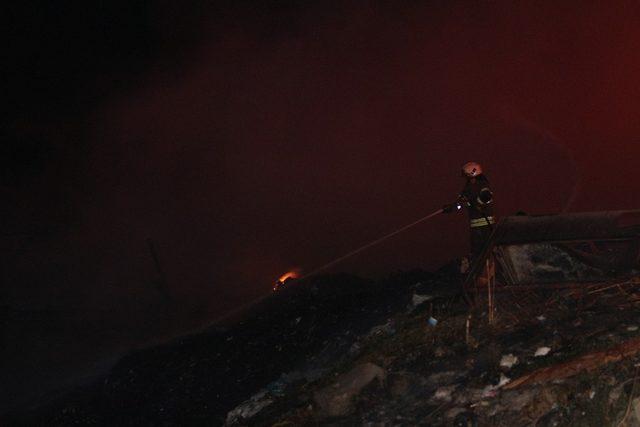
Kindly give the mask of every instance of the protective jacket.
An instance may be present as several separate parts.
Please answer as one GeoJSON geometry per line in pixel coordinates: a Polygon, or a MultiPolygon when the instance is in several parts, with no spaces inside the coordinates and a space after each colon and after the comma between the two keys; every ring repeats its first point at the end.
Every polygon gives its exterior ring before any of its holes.
{"type": "Polygon", "coordinates": [[[459,201],[462,205],[467,207],[471,228],[484,227],[490,226],[495,223],[495,219],[493,215],[493,195],[487,178],[483,175],[479,175],[474,182],[469,179],[459,196],[459,201]]]}
{"type": "Polygon", "coordinates": [[[490,188],[489,182],[484,175],[480,175],[473,180],[468,180],[465,186],[459,196],[458,202],[467,208],[470,224],[470,238],[471,254],[473,259],[480,255],[491,234],[496,221],[493,212],[493,194],[490,188]]]}

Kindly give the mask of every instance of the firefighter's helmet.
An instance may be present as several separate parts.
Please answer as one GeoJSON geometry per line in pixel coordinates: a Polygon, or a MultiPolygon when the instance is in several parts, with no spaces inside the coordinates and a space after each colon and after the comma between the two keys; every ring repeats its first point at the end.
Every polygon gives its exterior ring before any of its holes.
{"type": "Polygon", "coordinates": [[[482,174],[483,173],[481,165],[475,162],[468,162],[462,166],[462,175],[469,178],[473,178],[478,176],[482,174]]]}

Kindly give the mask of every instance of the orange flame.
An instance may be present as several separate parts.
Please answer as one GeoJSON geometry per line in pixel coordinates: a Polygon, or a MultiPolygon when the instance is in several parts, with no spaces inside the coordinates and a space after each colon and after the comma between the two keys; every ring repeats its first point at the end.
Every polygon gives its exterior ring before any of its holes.
{"type": "Polygon", "coordinates": [[[276,282],[273,288],[273,291],[277,291],[282,288],[282,287],[287,280],[292,279],[296,279],[300,277],[301,270],[299,269],[294,269],[282,275],[276,282]]]}
{"type": "Polygon", "coordinates": [[[300,277],[300,271],[296,269],[288,272],[282,275],[278,280],[280,282],[284,283],[286,280],[291,279],[295,279],[300,277]]]}

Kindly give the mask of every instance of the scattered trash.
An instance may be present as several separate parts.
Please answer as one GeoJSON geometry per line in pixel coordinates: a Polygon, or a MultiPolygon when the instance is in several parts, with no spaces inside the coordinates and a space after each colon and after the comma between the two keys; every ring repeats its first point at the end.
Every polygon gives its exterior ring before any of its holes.
{"type": "Polygon", "coordinates": [[[249,399],[238,406],[227,414],[225,426],[232,426],[242,424],[247,420],[253,417],[266,407],[272,404],[273,400],[267,390],[262,390],[249,399]]]}
{"type": "Polygon", "coordinates": [[[496,387],[499,388],[503,387],[511,381],[512,380],[505,375],[503,374],[500,375],[500,380],[496,387]]]}
{"type": "Polygon", "coordinates": [[[551,350],[551,348],[547,347],[539,347],[535,352],[534,357],[539,357],[546,356],[551,350]]]}
{"type": "Polygon", "coordinates": [[[437,401],[451,402],[452,400],[452,393],[456,390],[457,386],[455,385],[450,385],[446,386],[443,386],[438,388],[434,394],[433,399],[437,401]]]}
{"type": "Polygon", "coordinates": [[[591,371],[598,368],[603,365],[630,357],[640,353],[640,338],[635,338],[608,350],[586,354],[570,361],[539,369],[518,379],[513,381],[507,388],[514,388],[520,385],[535,383],[540,383],[545,381],[562,379],[570,377],[584,371],[591,371]]]}
{"type": "Polygon", "coordinates": [[[512,380],[505,375],[503,374],[500,375],[500,380],[497,386],[497,388],[500,388],[507,384],[512,380]]]}
{"type": "MultiPolygon", "coordinates": [[[[579,292],[570,289],[562,290],[561,299],[555,293],[526,295],[538,305],[518,300],[519,304],[501,305],[502,314],[494,325],[487,328],[485,307],[481,305],[475,313],[457,307],[451,311],[445,304],[452,304],[437,292],[430,281],[419,293],[410,287],[409,304],[429,302],[424,315],[405,311],[365,333],[352,330],[355,340],[345,346],[340,364],[370,360],[391,379],[388,391],[373,386],[377,378],[375,372],[361,378],[347,369],[347,375],[333,369],[325,374],[318,391],[309,383],[300,386],[301,395],[314,396],[313,412],[302,421],[309,423],[327,416],[340,417],[336,422],[346,425],[425,424],[437,426],[525,425],[533,419],[544,420],[545,425],[570,424],[567,420],[590,420],[583,425],[608,425],[600,406],[604,404],[614,417],[618,412],[612,404],[627,404],[631,381],[629,367],[607,375],[599,370],[589,380],[593,382],[584,386],[585,377],[575,374],[593,371],[607,363],[619,361],[636,351],[632,344],[619,345],[634,329],[635,318],[632,314],[622,317],[620,307],[629,297],[621,290],[618,299],[602,298],[605,285],[595,285],[579,292]],[[566,362],[566,349],[599,348],[605,343],[613,343],[609,351],[592,353],[566,362]],[[528,366],[540,364],[547,364],[558,359],[561,363],[532,371],[528,366]],[[573,310],[578,304],[585,304],[585,311],[573,310]],[[363,384],[357,385],[353,391],[344,391],[353,383],[363,384]],[[568,398],[575,399],[575,406],[568,406],[568,398]],[[596,292],[591,299],[585,299],[589,292],[596,292]],[[518,372],[518,377],[512,379],[510,372],[518,372]],[[579,323],[580,333],[574,331],[579,323]]],[[[306,402],[289,408],[286,416],[278,419],[296,420],[295,415],[306,402]]],[[[278,395],[277,382],[269,386],[272,396],[278,395]]],[[[616,297],[617,288],[611,286],[608,297],[616,297]]],[[[635,408],[633,402],[627,419],[631,421],[635,408]]],[[[498,299],[508,296],[496,293],[498,299]]],[[[287,396],[295,396],[286,388],[287,396]]],[[[640,415],[640,398],[637,407],[640,415]]]]}
{"type": "Polygon", "coordinates": [[[355,355],[359,354],[362,349],[362,347],[359,342],[355,341],[351,346],[349,350],[349,354],[354,355],[355,355]]]}
{"type": "Polygon", "coordinates": [[[314,395],[314,399],[322,411],[322,415],[330,417],[344,416],[352,410],[353,398],[360,393],[363,388],[375,380],[377,380],[380,386],[384,386],[386,381],[386,373],[384,369],[372,363],[366,363],[357,366],[350,371],[338,377],[334,383],[319,391],[314,395]]]}
{"type": "MultiPolygon", "coordinates": [[[[419,290],[415,290],[416,276],[404,281],[394,278],[388,287],[401,296],[392,308],[388,293],[379,298],[381,304],[373,308],[359,297],[372,288],[365,282],[349,292],[357,297],[332,297],[324,307],[317,301],[323,286],[309,287],[310,300],[286,313],[262,317],[250,327],[217,332],[211,350],[202,351],[213,339],[199,341],[195,352],[183,344],[164,361],[164,356],[129,365],[103,383],[110,402],[127,398],[134,401],[149,390],[141,379],[162,370],[165,393],[160,395],[153,409],[175,418],[179,391],[175,393],[173,371],[188,395],[188,405],[179,408],[189,420],[216,419],[230,426],[247,425],[295,426],[324,424],[349,425],[431,425],[435,427],[491,425],[506,427],[518,425],[613,425],[625,416],[629,426],[640,412],[638,359],[632,357],[640,354],[640,342],[628,341],[640,327],[634,309],[640,300],[640,279],[620,284],[587,283],[583,289],[567,288],[551,291],[499,292],[496,287],[497,315],[494,325],[488,325],[485,295],[479,294],[471,311],[461,297],[447,294],[459,278],[456,264],[450,280],[440,273],[420,276],[419,290]],[[240,397],[226,404],[215,417],[210,416],[211,399],[220,402],[230,390],[240,397]],[[238,384],[236,389],[212,385],[218,371],[238,384]],[[406,306],[426,304],[425,311],[412,313],[406,306]],[[357,306],[341,307],[343,300],[357,300],[357,306]],[[569,351],[584,354],[568,360],[569,351]],[[272,364],[278,367],[260,377],[272,364]],[[202,389],[211,394],[203,400],[202,389]],[[188,354],[183,361],[174,355],[188,354]],[[381,387],[389,377],[389,388],[381,387]],[[397,282],[402,284],[403,293],[398,291],[397,282]]],[[[70,404],[60,425],[81,424],[79,415],[71,415],[76,408],[70,404]]],[[[537,252],[548,250],[560,266],[566,258],[556,248],[538,247],[537,252]]],[[[107,419],[97,419],[96,425],[124,425],[107,419]]],[[[521,273],[529,275],[529,269],[547,269],[531,262],[521,273]]]]}
{"type": "Polygon", "coordinates": [[[485,398],[489,397],[493,397],[496,395],[496,391],[501,388],[510,383],[511,379],[506,376],[503,374],[501,374],[500,377],[498,384],[494,385],[491,384],[486,386],[482,391],[482,397],[485,398]]]}
{"type": "Polygon", "coordinates": [[[389,319],[386,324],[376,326],[371,329],[367,335],[367,338],[383,335],[393,335],[395,332],[394,323],[392,319],[389,319]]]}
{"type": "Polygon", "coordinates": [[[422,304],[433,299],[433,295],[420,295],[416,293],[414,293],[412,297],[412,305],[414,308],[417,307],[422,304]]]}
{"type": "Polygon", "coordinates": [[[518,357],[517,357],[512,354],[503,355],[500,361],[500,366],[503,367],[510,369],[512,366],[518,363],[518,357]]]}

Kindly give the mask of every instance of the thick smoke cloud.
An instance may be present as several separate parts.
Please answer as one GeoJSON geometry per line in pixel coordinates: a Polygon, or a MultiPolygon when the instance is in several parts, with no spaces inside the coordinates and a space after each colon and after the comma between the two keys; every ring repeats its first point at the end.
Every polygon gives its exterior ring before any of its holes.
{"type": "MultiPolygon", "coordinates": [[[[99,41],[114,31],[121,36],[92,57],[84,44],[57,60],[47,55],[49,71],[61,66],[70,78],[44,80],[44,86],[65,83],[40,107],[36,89],[5,122],[4,130],[12,147],[28,147],[14,156],[2,190],[11,207],[6,215],[5,300],[10,312],[9,336],[33,351],[34,345],[25,335],[61,346],[42,358],[63,359],[71,347],[84,362],[99,358],[87,345],[104,355],[142,343],[170,329],[175,332],[196,326],[269,291],[273,280],[293,266],[309,270],[428,213],[453,199],[462,185],[457,168],[468,160],[482,161],[495,188],[501,215],[521,210],[532,213],[636,208],[635,158],[638,153],[640,37],[638,8],[589,5],[531,5],[504,3],[412,3],[342,2],[338,5],[255,7],[247,2],[206,8],[194,6],[187,16],[162,4],[147,4],[126,15],[135,31],[116,31],[96,14],[94,18],[106,28],[99,41]],[[156,270],[147,245],[149,237],[155,245],[165,278],[156,270]],[[166,298],[171,302],[171,326],[158,319],[166,298]],[[77,80],[74,73],[83,58],[94,65],[77,80]],[[44,319],[21,321],[19,313],[43,312],[44,319]]],[[[366,275],[384,274],[398,268],[435,267],[466,252],[466,220],[460,217],[440,217],[343,265],[340,269],[366,275]]],[[[114,20],[121,19],[116,9],[106,11],[114,20]]]]}

